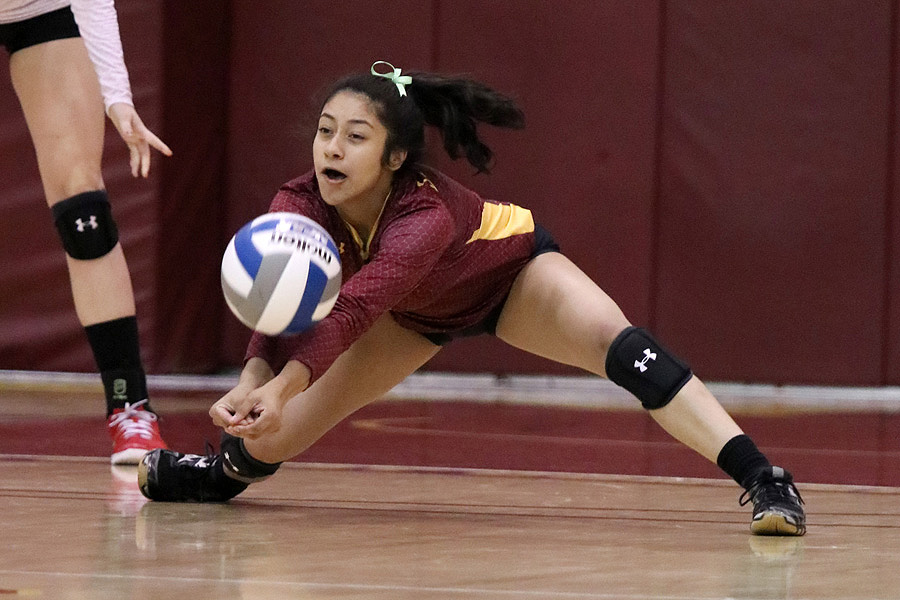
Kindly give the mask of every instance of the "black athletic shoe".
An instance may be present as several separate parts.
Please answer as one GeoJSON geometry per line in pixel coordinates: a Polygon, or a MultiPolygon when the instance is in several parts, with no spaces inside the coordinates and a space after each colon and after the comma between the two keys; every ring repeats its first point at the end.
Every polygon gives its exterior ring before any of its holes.
{"type": "Polygon", "coordinates": [[[138,467],[138,484],[143,495],[151,500],[173,502],[224,502],[234,497],[246,488],[247,484],[235,480],[225,475],[221,467],[222,456],[213,454],[204,456],[191,454],[185,454],[165,449],[157,449],[145,454],[138,467]]]}
{"type": "Polygon", "coordinates": [[[806,531],[805,514],[802,507],[803,501],[793,482],[792,475],[781,467],[772,466],[766,468],[754,477],[746,487],[746,491],[740,497],[739,502],[741,506],[753,501],[753,515],[750,530],[757,535],[803,536],[806,531]]]}

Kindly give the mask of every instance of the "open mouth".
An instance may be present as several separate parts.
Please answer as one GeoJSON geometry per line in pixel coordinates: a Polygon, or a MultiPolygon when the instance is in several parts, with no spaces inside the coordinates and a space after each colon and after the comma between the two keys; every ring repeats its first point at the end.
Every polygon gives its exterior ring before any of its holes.
{"type": "Polygon", "coordinates": [[[322,171],[322,173],[329,182],[339,182],[344,180],[347,176],[342,172],[332,168],[327,168],[322,171]]]}

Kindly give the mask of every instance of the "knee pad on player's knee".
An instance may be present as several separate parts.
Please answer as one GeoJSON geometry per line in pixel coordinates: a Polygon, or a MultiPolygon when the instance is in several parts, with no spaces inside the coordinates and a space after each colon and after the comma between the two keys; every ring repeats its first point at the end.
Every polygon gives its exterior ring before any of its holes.
{"type": "Polygon", "coordinates": [[[221,452],[223,459],[223,467],[230,477],[248,484],[264,480],[276,472],[282,463],[264,463],[254,458],[247,452],[242,439],[223,432],[221,439],[221,452]]]}
{"type": "Polygon", "coordinates": [[[106,192],[102,190],[96,190],[79,194],[53,205],[51,210],[65,252],[74,259],[87,260],[99,258],[109,253],[118,244],[118,231],[112,216],[110,206],[106,192]]]}
{"type": "Polygon", "coordinates": [[[691,377],[692,373],[688,366],[661,346],[645,329],[634,327],[628,327],[617,336],[609,348],[605,364],[607,375],[610,380],[629,391],[638,398],[646,409],[655,409],[666,406],[691,377]]]}

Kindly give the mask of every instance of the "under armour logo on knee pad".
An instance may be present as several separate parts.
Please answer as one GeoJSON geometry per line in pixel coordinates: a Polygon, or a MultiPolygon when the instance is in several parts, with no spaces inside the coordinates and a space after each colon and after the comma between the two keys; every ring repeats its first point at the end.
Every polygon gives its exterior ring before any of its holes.
{"type": "Polygon", "coordinates": [[[608,378],[635,395],[646,409],[651,410],[666,406],[692,376],[689,367],[679,359],[670,353],[661,345],[644,329],[630,326],[624,329],[613,341],[608,350],[605,365],[608,378]],[[653,361],[652,368],[649,361],[653,361]]]}
{"type": "Polygon", "coordinates": [[[657,360],[657,353],[651,352],[650,348],[646,348],[643,352],[644,356],[641,361],[635,360],[634,367],[640,370],[641,373],[645,372],[648,368],[645,364],[650,360],[657,360]]]}
{"type": "Polygon", "coordinates": [[[83,232],[85,231],[85,227],[89,227],[96,230],[98,228],[98,224],[95,215],[91,215],[88,222],[84,222],[81,218],[76,219],[75,223],[78,231],[83,232]]]}

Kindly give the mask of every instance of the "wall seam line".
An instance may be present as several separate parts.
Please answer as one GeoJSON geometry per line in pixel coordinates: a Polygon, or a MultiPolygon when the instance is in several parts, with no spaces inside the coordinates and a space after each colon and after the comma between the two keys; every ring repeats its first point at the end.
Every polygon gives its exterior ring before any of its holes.
{"type": "Polygon", "coordinates": [[[667,22],[666,5],[666,0],[661,0],[659,5],[658,26],[658,42],[656,127],[655,136],[653,187],[651,196],[650,235],[650,286],[648,302],[648,326],[652,332],[659,327],[658,311],[660,287],[660,269],[659,264],[660,244],[660,222],[662,177],[661,173],[663,156],[663,135],[666,89],[665,81],[666,29],[667,22]]]}
{"type": "Polygon", "coordinates": [[[900,0],[896,0],[891,4],[890,23],[891,36],[890,40],[888,106],[885,195],[884,220],[885,225],[884,260],[884,289],[883,296],[884,324],[882,338],[881,381],[882,385],[888,385],[890,377],[890,361],[892,318],[891,291],[894,248],[894,205],[895,185],[897,118],[897,87],[898,51],[899,53],[897,28],[900,23],[898,16],[900,9],[900,0]]]}

